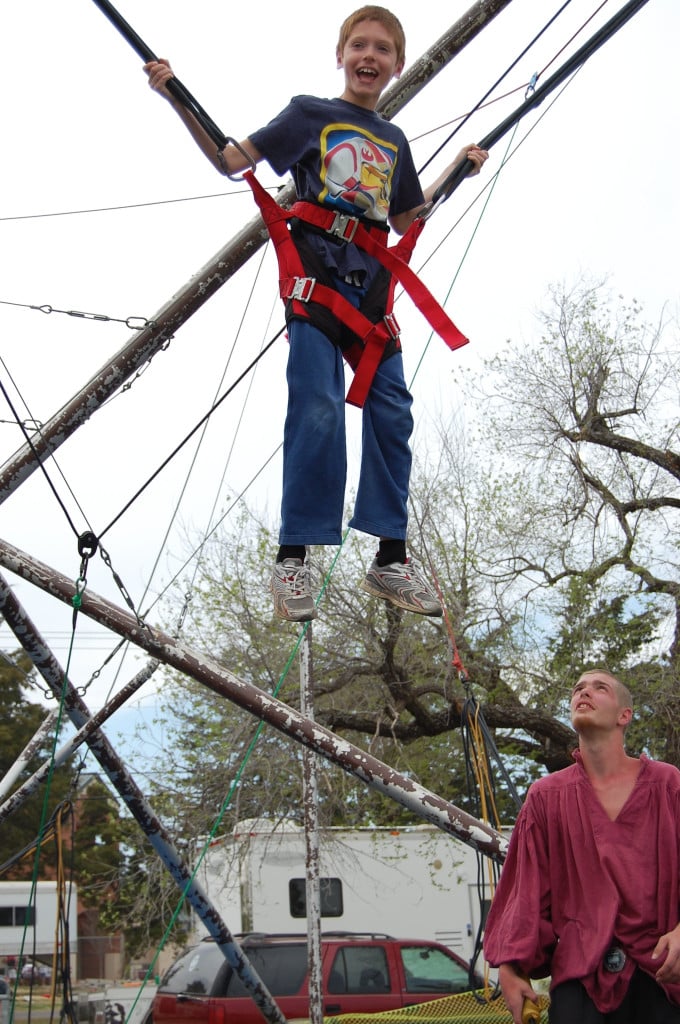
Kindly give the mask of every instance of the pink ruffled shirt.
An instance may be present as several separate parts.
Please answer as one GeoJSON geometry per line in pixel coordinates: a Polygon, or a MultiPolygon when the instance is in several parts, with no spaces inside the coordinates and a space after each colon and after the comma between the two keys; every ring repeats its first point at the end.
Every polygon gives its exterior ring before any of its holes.
{"type": "MultiPolygon", "coordinates": [[[[660,936],[676,927],[680,919],[680,771],[673,766],[641,756],[640,772],[630,795],[614,822],[607,818],[576,752],[574,765],[536,781],[530,788],[516,825],[485,928],[484,953],[491,966],[512,961],[531,977],[551,976],[552,987],[571,979],[580,979],[600,1012],[609,1013],[621,1003],[636,965],[653,977],[663,961],[653,961],[650,956],[660,936]],[[622,973],[604,971],[603,956],[614,943],[624,950],[628,959],[622,973]]],[[[680,984],[662,986],[671,1002],[680,1006],[680,984]]]]}

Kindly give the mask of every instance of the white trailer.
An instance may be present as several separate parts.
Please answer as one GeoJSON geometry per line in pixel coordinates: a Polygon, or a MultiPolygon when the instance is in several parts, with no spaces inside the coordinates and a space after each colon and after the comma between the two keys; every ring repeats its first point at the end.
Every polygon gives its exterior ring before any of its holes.
{"type": "MultiPolygon", "coordinates": [[[[23,956],[24,960],[34,958],[46,962],[50,960],[54,951],[57,931],[58,898],[56,881],[39,881],[34,884],[29,881],[2,881],[0,885],[0,956],[23,956]]],[[[66,910],[69,927],[69,943],[74,952],[77,948],[77,900],[76,887],[72,885],[66,889],[66,910]]]]}
{"type": "MultiPolygon", "coordinates": [[[[396,936],[437,940],[469,960],[472,955],[475,937],[490,896],[488,886],[480,893],[479,879],[488,881],[488,860],[482,856],[479,866],[476,851],[430,825],[401,828],[327,828],[320,832],[321,930],[384,933],[396,936]]],[[[306,932],[305,869],[305,845],[303,829],[287,821],[272,828],[272,822],[257,819],[240,822],[232,835],[212,841],[200,863],[197,876],[210,899],[232,932],[306,932]]],[[[197,939],[205,933],[202,923],[196,922],[197,939]]]]}

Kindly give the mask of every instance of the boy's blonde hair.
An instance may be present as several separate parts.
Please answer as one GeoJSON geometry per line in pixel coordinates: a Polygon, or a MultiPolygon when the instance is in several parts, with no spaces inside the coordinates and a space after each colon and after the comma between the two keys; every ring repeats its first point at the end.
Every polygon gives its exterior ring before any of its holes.
{"type": "Polygon", "coordinates": [[[341,27],[336,51],[341,54],[347,41],[354,29],[360,22],[370,20],[379,22],[393,37],[397,54],[397,62],[402,65],[405,61],[405,34],[402,26],[397,17],[384,7],[371,5],[365,5],[346,18],[341,27]]]}

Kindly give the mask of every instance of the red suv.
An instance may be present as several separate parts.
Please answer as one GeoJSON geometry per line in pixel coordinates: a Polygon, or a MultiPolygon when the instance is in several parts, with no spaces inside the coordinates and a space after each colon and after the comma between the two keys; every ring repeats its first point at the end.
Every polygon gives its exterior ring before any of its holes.
{"type": "MultiPolygon", "coordinates": [[[[351,1013],[376,1013],[424,1002],[481,987],[483,983],[478,976],[470,977],[467,963],[442,944],[420,940],[397,939],[386,936],[339,933],[324,933],[322,939],[323,1017],[351,1013]]],[[[181,955],[161,980],[152,1008],[153,1024],[186,1024],[190,1021],[208,1024],[263,1024],[260,1012],[212,939],[206,939],[181,955]]],[[[307,936],[251,934],[237,937],[240,945],[287,1019],[308,1018],[307,936]]]]}

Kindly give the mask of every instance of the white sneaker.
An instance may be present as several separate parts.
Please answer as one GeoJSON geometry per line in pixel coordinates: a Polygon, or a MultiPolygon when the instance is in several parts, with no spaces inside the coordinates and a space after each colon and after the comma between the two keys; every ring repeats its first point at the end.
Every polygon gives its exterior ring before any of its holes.
{"type": "Polygon", "coordinates": [[[317,617],[317,612],[311,592],[308,567],[298,558],[287,558],[275,564],[270,583],[270,587],[274,600],[274,609],[276,615],[289,621],[298,622],[310,621],[317,617]]]}
{"type": "Polygon", "coordinates": [[[374,596],[387,600],[397,607],[420,614],[431,616],[441,616],[443,612],[442,605],[419,568],[410,558],[404,563],[395,562],[380,567],[375,559],[371,565],[361,585],[363,589],[374,596]]]}

